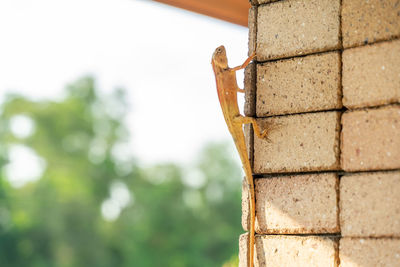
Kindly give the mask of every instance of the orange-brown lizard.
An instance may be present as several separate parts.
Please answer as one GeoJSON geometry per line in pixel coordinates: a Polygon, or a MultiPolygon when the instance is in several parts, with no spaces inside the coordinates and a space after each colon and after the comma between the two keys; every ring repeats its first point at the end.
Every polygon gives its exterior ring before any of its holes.
{"type": "Polygon", "coordinates": [[[253,175],[250,162],[248,156],[242,125],[251,123],[253,125],[254,133],[260,138],[266,138],[266,131],[261,132],[256,122],[255,118],[242,116],[240,113],[237,100],[237,93],[245,91],[237,86],[236,71],[245,68],[255,56],[255,52],[241,65],[233,68],[229,68],[227,60],[226,51],[224,46],[220,46],[214,51],[212,58],[212,65],[215,75],[219,100],[226,123],[233,138],[241,160],[249,188],[249,197],[250,223],[248,249],[248,266],[253,267],[255,232],[255,197],[253,175]]]}

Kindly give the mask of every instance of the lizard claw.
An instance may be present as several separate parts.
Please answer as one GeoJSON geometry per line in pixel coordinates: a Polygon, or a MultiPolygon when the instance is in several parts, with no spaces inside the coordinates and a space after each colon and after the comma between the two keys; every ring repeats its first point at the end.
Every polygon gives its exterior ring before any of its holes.
{"type": "Polygon", "coordinates": [[[276,122],[273,124],[267,125],[266,129],[261,132],[259,136],[259,138],[263,139],[270,143],[272,142],[271,139],[269,139],[268,135],[270,132],[275,130],[283,126],[283,124],[278,122],[277,124],[276,122]]]}
{"type": "Polygon", "coordinates": [[[265,130],[261,133],[261,138],[263,139],[267,139],[267,136],[268,132],[269,131],[265,130]]]}
{"type": "Polygon", "coordinates": [[[261,135],[261,138],[265,140],[270,143],[272,142],[271,139],[269,139],[268,135],[269,131],[265,130],[264,130],[261,135]]]}

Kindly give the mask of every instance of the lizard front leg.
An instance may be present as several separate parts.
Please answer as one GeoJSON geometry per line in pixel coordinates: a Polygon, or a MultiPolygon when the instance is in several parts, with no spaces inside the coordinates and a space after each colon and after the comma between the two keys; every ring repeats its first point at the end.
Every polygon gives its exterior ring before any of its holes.
{"type": "Polygon", "coordinates": [[[252,60],[253,60],[255,56],[255,52],[253,52],[250,57],[248,57],[244,63],[242,65],[232,68],[228,69],[231,71],[236,71],[242,69],[243,69],[249,65],[252,60]]]}
{"type": "MultiPolygon", "coordinates": [[[[232,68],[228,69],[231,71],[235,71],[246,68],[254,58],[255,56],[255,52],[253,52],[250,57],[248,57],[244,63],[242,65],[232,68]]],[[[237,87],[236,91],[241,93],[245,93],[245,90],[238,87],[237,87]]]]}

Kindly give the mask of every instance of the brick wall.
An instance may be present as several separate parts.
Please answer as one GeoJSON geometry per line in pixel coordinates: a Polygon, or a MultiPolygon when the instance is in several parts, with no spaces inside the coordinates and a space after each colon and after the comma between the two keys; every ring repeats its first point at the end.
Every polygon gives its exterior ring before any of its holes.
{"type": "MultiPolygon", "coordinates": [[[[246,116],[257,117],[259,125],[270,130],[269,140],[262,140],[253,136],[251,127],[246,128],[249,151],[255,175],[256,205],[256,266],[400,266],[400,0],[253,0],[249,15],[249,55],[255,48],[257,53],[257,63],[253,63],[245,70],[246,116]]],[[[246,187],[243,186],[242,222],[244,230],[248,228],[248,208],[246,187]]],[[[247,235],[243,234],[239,239],[240,254],[240,266],[246,266],[247,235]]]]}

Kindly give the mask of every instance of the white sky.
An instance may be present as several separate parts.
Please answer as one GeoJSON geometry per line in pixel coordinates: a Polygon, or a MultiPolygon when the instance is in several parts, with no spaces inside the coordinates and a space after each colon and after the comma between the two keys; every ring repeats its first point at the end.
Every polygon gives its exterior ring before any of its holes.
{"type": "MultiPolygon", "coordinates": [[[[99,88],[104,92],[109,92],[117,86],[123,86],[129,93],[129,101],[131,108],[127,123],[132,134],[132,152],[140,160],[145,163],[170,160],[184,162],[190,160],[207,141],[230,139],[218,102],[210,61],[213,50],[223,43],[226,47],[231,66],[238,65],[245,60],[247,52],[247,28],[231,24],[149,1],[125,0],[1,0],[0,4],[0,102],[6,92],[18,92],[36,99],[45,98],[60,98],[65,85],[86,74],[92,74],[96,78],[99,88]]],[[[242,80],[242,75],[237,79],[242,80]]]]}

